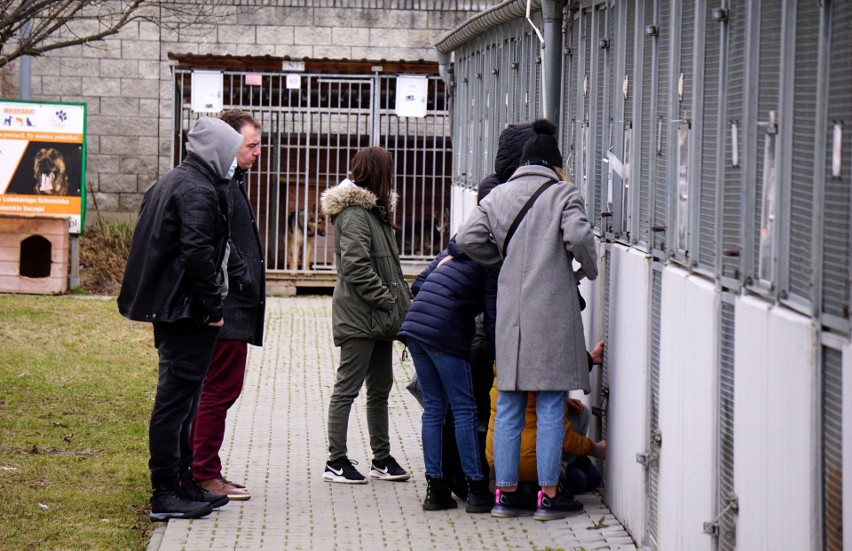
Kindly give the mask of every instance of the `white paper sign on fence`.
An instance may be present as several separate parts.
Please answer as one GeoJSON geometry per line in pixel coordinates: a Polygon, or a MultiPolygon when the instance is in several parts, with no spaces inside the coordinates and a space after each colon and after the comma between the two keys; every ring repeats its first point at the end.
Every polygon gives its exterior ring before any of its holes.
{"type": "Polygon", "coordinates": [[[396,97],[396,103],[395,108],[397,116],[402,117],[417,117],[421,118],[425,117],[427,109],[427,96],[428,82],[427,77],[423,76],[397,76],[396,97]]]}
{"type": "Polygon", "coordinates": [[[198,113],[218,113],[222,111],[223,107],[223,73],[216,71],[193,71],[191,79],[191,110],[198,113]]]}

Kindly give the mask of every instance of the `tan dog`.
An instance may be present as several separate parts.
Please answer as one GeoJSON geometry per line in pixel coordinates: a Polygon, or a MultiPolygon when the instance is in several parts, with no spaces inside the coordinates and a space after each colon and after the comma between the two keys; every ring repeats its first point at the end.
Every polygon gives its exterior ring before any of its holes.
{"type": "Polygon", "coordinates": [[[42,148],[36,155],[34,161],[34,176],[35,182],[34,189],[34,193],[38,195],[56,195],[63,196],[68,194],[68,184],[66,172],[66,164],[63,155],[57,150],[53,148],[42,148]]]}
{"type": "Polygon", "coordinates": [[[288,270],[299,270],[299,261],[306,239],[307,243],[301,265],[304,270],[311,269],[311,256],[314,246],[315,236],[325,236],[325,217],[317,219],[315,209],[310,209],[294,211],[288,215],[288,270]]]}

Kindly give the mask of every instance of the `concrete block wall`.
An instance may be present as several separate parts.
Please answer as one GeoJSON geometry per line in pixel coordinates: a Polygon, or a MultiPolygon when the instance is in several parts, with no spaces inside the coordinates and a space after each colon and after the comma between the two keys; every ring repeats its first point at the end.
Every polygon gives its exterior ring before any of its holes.
{"type": "MultiPolygon", "coordinates": [[[[101,213],[135,216],[145,191],[163,173],[171,168],[172,66],[168,53],[206,55],[259,56],[266,55],[298,59],[437,60],[437,52],[433,45],[445,33],[489,5],[488,1],[446,0],[408,2],[404,0],[322,0],[311,2],[301,0],[274,0],[263,7],[225,9],[215,22],[177,30],[170,26],[136,20],[102,42],[56,50],[32,61],[32,93],[36,101],[84,102],[88,105],[86,181],[90,222],[96,209],[101,213]]],[[[197,2],[176,0],[190,9],[197,2]]],[[[75,31],[86,31],[85,24],[75,31]]]]}

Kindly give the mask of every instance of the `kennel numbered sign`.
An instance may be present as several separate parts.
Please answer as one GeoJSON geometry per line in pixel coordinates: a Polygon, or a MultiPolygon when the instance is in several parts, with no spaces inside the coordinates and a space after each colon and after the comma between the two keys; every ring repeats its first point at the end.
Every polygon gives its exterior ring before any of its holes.
{"type": "Polygon", "coordinates": [[[84,179],[86,152],[85,133],[86,105],[77,103],[48,103],[2,100],[0,104],[0,214],[45,214],[66,215],[70,217],[69,232],[75,234],[82,233],[85,213],[85,183],[84,179]]]}

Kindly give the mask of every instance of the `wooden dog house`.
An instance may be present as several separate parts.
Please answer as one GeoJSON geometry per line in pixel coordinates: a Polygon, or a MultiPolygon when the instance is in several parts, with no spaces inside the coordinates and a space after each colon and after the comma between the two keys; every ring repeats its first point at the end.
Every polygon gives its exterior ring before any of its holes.
{"type": "Polygon", "coordinates": [[[68,216],[28,215],[0,215],[0,292],[7,292],[31,294],[57,294],[66,292],[68,288],[69,248],[68,216]]]}

